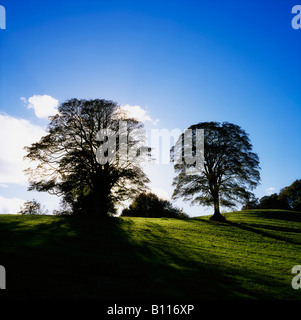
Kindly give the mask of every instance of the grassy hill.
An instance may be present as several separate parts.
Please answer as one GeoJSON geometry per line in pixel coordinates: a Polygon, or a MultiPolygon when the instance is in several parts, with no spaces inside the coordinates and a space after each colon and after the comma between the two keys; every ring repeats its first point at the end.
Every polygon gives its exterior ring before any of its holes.
{"type": "Polygon", "coordinates": [[[291,272],[292,267],[301,263],[301,213],[285,211],[263,210],[226,213],[227,223],[214,222],[205,217],[184,220],[145,218],[112,218],[105,221],[72,217],[40,216],[0,215],[0,265],[5,266],[7,274],[7,288],[3,297],[13,299],[182,299],[301,299],[301,290],[292,290],[291,281],[294,276],[291,272]]]}

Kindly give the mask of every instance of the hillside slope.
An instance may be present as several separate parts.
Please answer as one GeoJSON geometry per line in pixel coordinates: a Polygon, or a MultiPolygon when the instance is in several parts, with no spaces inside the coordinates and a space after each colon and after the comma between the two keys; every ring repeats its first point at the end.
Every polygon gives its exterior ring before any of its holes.
{"type": "Polygon", "coordinates": [[[225,214],[228,223],[210,222],[207,216],[187,220],[144,218],[112,218],[105,221],[72,217],[0,215],[0,265],[5,266],[7,273],[7,290],[2,290],[2,297],[10,299],[157,299],[163,298],[176,299],[301,299],[301,290],[292,290],[291,281],[294,276],[291,272],[293,266],[301,264],[301,213],[270,210],[254,210],[225,214]]]}

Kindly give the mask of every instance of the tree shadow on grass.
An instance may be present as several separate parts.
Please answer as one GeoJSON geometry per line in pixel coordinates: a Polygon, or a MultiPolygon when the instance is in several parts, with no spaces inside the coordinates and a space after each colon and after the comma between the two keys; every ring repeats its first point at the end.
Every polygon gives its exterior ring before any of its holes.
{"type": "Polygon", "coordinates": [[[133,219],[112,218],[104,219],[69,217],[48,217],[38,224],[39,217],[31,223],[31,218],[26,217],[28,224],[21,219],[10,219],[0,225],[0,264],[7,268],[7,288],[4,299],[55,299],[113,300],[144,300],[169,299],[206,300],[246,298],[253,297],[254,293],[248,292],[236,278],[237,270],[229,270],[210,257],[212,253],[189,247],[152,219],[146,220],[139,230],[133,219]]]}
{"type": "Polygon", "coordinates": [[[289,243],[293,245],[301,245],[301,239],[298,241],[282,234],[297,234],[301,233],[301,228],[300,230],[301,222],[301,213],[292,211],[282,210],[277,211],[273,210],[267,210],[263,211],[257,210],[253,213],[256,218],[263,218],[264,220],[253,221],[255,222],[249,221],[246,223],[242,222],[238,222],[227,220],[227,223],[232,226],[235,227],[258,234],[265,237],[275,240],[283,241],[289,243]],[[284,220],[290,224],[283,225],[284,220]]]}
{"type": "Polygon", "coordinates": [[[258,217],[261,218],[277,220],[282,220],[301,223],[301,212],[286,210],[265,209],[265,210],[258,209],[254,209],[250,211],[246,210],[240,212],[245,213],[250,213],[250,215],[253,215],[258,217]]]}
{"type": "MultiPolygon", "coordinates": [[[[177,245],[171,234],[157,224],[149,222],[142,234],[142,239],[133,239],[134,228],[132,219],[113,218],[102,220],[71,217],[52,217],[41,223],[32,223],[28,228],[22,219],[12,219],[0,225],[0,264],[6,267],[7,273],[7,288],[4,299],[69,299],[115,300],[184,299],[221,299],[234,297],[228,289],[233,283],[233,279],[225,277],[220,271],[219,267],[206,261],[202,263],[194,261],[190,255],[177,245]]],[[[29,223],[31,218],[26,218],[29,223]]]]}
{"type": "MultiPolygon", "coordinates": [[[[278,234],[270,232],[268,231],[275,231],[291,233],[301,233],[301,229],[299,229],[297,225],[295,228],[290,227],[268,224],[269,223],[264,224],[257,222],[253,223],[249,222],[246,223],[242,222],[237,222],[227,219],[223,222],[218,222],[197,218],[192,218],[191,221],[196,221],[205,223],[210,224],[223,224],[238,228],[242,230],[249,231],[268,238],[275,240],[283,241],[295,245],[301,245],[301,241],[296,241],[288,237],[278,234]]],[[[271,210],[271,213],[267,210],[263,211],[259,211],[255,213],[257,218],[273,219],[269,221],[278,220],[292,222],[301,222],[301,213],[292,211],[279,211],[271,210]]]]}
{"type": "MultiPolygon", "coordinates": [[[[277,234],[269,232],[268,230],[278,231],[282,231],[289,232],[293,230],[289,228],[273,227],[256,225],[256,227],[252,227],[252,226],[241,223],[239,223],[228,221],[228,224],[234,227],[240,228],[240,229],[252,232],[268,238],[280,241],[282,241],[295,245],[301,245],[301,241],[296,241],[290,238],[277,234]]],[[[301,232],[300,230],[294,230],[294,232],[299,233],[301,232]]]]}

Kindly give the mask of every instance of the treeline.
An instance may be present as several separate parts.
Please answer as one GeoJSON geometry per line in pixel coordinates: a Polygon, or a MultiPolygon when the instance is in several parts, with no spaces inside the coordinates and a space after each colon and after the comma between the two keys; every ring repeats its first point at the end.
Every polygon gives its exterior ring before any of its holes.
{"type": "MultiPolygon", "coordinates": [[[[190,218],[187,214],[183,212],[183,209],[178,208],[173,205],[171,201],[159,198],[157,195],[151,192],[146,192],[138,195],[131,203],[128,208],[124,208],[119,216],[138,217],[142,217],[159,218],[163,217],[168,218],[175,218],[179,219],[190,218]]],[[[34,215],[38,215],[49,214],[42,207],[40,203],[39,203],[34,199],[30,201],[26,201],[19,211],[19,214],[34,215]]],[[[70,215],[70,212],[62,210],[54,210],[52,214],[62,216],[66,215],[70,215]]]]}
{"type": "Polygon", "coordinates": [[[250,199],[247,203],[241,210],[254,209],[280,209],[297,211],[301,211],[301,180],[295,180],[291,185],[284,188],[280,190],[279,194],[275,193],[268,196],[265,196],[259,199],[257,198],[250,199]]]}

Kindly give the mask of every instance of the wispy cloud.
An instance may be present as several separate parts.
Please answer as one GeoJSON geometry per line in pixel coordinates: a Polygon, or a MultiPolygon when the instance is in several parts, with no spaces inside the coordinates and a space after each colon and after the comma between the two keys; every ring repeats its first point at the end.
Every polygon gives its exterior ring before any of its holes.
{"type": "Polygon", "coordinates": [[[149,114],[147,110],[138,105],[131,105],[127,104],[119,107],[119,109],[121,112],[125,112],[128,117],[136,119],[137,121],[146,122],[150,122],[155,125],[159,122],[159,119],[154,120],[149,114]]]}
{"type": "Polygon", "coordinates": [[[266,193],[271,194],[275,192],[275,187],[270,187],[265,189],[266,193]]]}
{"type": "Polygon", "coordinates": [[[168,192],[162,188],[158,188],[154,187],[155,188],[151,188],[151,191],[155,194],[160,198],[164,200],[170,200],[171,198],[168,192]]]}
{"type": "Polygon", "coordinates": [[[35,115],[39,118],[43,119],[43,118],[47,119],[48,117],[56,114],[57,113],[57,109],[59,102],[58,100],[48,95],[34,95],[27,99],[24,97],[19,98],[26,104],[29,109],[34,109],[35,115]]]}

